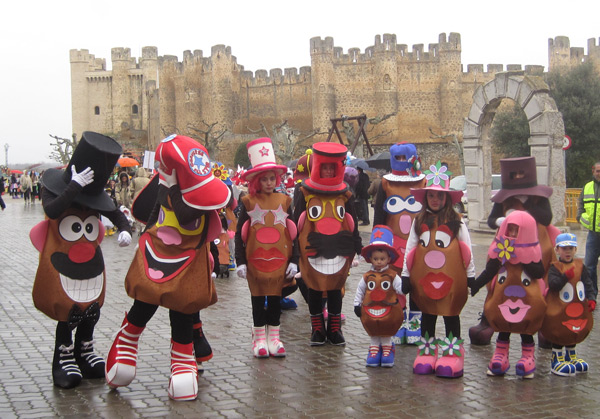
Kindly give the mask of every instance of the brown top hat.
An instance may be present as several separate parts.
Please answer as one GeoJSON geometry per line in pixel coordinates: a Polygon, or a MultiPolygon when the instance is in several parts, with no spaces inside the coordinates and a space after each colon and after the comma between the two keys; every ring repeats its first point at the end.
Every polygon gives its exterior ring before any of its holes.
{"type": "Polygon", "coordinates": [[[502,188],[491,198],[494,203],[501,203],[511,196],[522,195],[530,195],[548,198],[551,196],[553,191],[551,187],[544,185],[538,185],[537,180],[536,164],[535,157],[523,157],[503,159],[500,160],[502,188]]]}

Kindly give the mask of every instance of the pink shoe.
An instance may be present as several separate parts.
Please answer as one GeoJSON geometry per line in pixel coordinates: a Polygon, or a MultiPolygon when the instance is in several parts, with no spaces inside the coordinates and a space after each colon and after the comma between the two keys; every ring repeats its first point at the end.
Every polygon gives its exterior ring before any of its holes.
{"type": "Polygon", "coordinates": [[[505,374],[510,367],[509,360],[509,341],[502,341],[498,340],[496,343],[496,348],[493,356],[489,363],[488,368],[487,375],[494,376],[500,376],[505,374]]]}
{"type": "Polygon", "coordinates": [[[434,336],[430,339],[427,332],[425,337],[422,336],[418,342],[417,340],[418,353],[413,365],[413,374],[424,375],[433,374],[435,370],[434,368],[437,358],[438,349],[437,348],[437,341],[434,336]]]}
{"type": "Polygon", "coordinates": [[[451,332],[450,336],[449,336],[439,340],[438,345],[439,351],[442,351],[442,356],[437,359],[435,366],[435,372],[437,377],[456,378],[463,376],[464,364],[464,353],[463,340],[459,338],[453,337],[451,332]]]}
{"type": "Polygon", "coordinates": [[[522,344],[522,357],[517,363],[515,367],[517,375],[523,378],[533,378],[536,367],[534,351],[535,351],[535,343],[527,344],[522,344]]]}
{"type": "Polygon", "coordinates": [[[268,350],[270,355],[274,357],[286,357],[286,352],[284,346],[280,339],[280,326],[267,325],[267,344],[268,350]]]}
{"type": "Polygon", "coordinates": [[[261,327],[252,327],[252,333],[253,353],[255,357],[260,358],[268,358],[269,354],[266,337],[266,325],[261,327]]]}

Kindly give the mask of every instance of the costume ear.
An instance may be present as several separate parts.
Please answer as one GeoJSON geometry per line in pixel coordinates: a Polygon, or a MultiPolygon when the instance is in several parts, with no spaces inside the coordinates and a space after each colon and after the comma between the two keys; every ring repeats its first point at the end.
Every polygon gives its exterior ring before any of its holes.
{"type": "MultiPolygon", "coordinates": [[[[41,253],[43,249],[45,244],[48,231],[49,224],[49,220],[44,220],[35,225],[30,231],[30,239],[35,248],[41,253]]],[[[104,234],[102,231],[102,236],[104,234]]]]}
{"type": "Polygon", "coordinates": [[[471,251],[468,245],[464,242],[463,241],[459,241],[460,249],[464,267],[466,268],[469,264],[471,256],[471,251]]]}
{"type": "Polygon", "coordinates": [[[355,227],[354,220],[352,216],[348,213],[346,213],[344,218],[347,222],[349,227],[349,231],[353,232],[355,227]]]}
{"type": "Polygon", "coordinates": [[[303,211],[300,216],[297,225],[297,227],[300,232],[301,230],[302,232],[306,217],[306,211],[303,211]]]}
{"type": "Polygon", "coordinates": [[[243,225],[241,231],[241,237],[243,242],[246,243],[247,243],[248,233],[250,225],[250,220],[247,220],[243,225]]]}
{"type": "Polygon", "coordinates": [[[207,241],[210,242],[219,237],[221,231],[221,227],[222,227],[220,218],[216,210],[210,210],[206,216],[206,221],[208,224],[207,241]]]}
{"type": "Polygon", "coordinates": [[[290,236],[291,241],[295,240],[295,239],[297,235],[297,228],[293,221],[292,221],[288,218],[286,221],[287,230],[290,236]]]}
{"type": "Polygon", "coordinates": [[[98,222],[99,226],[99,231],[98,240],[98,244],[102,244],[101,243],[104,238],[105,234],[105,229],[104,225],[101,221],[100,218],[98,222]]]}
{"type": "Polygon", "coordinates": [[[412,269],[414,263],[414,259],[416,251],[416,247],[415,247],[406,255],[406,259],[407,267],[409,271],[412,269]]]}

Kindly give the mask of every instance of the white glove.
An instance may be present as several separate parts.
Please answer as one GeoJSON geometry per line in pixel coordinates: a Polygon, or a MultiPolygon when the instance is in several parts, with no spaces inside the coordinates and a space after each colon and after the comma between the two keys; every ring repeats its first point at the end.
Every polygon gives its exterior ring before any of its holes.
{"type": "Polygon", "coordinates": [[[285,275],[286,279],[293,279],[298,271],[298,266],[294,263],[289,263],[286,270],[285,275]]]}
{"type": "Polygon", "coordinates": [[[159,173],[164,179],[168,188],[178,184],[177,182],[176,171],[177,170],[173,169],[172,170],[171,174],[168,174],[159,168],[157,170],[159,173]]]}
{"type": "Polygon", "coordinates": [[[357,267],[359,264],[359,257],[357,256],[353,258],[351,265],[351,267],[357,267]]]}
{"type": "Polygon", "coordinates": [[[217,277],[217,274],[214,272],[211,273],[211,278],[214,279],[218,278],[217,277]]]}
{"type": "Polygon", "coordinates": [[[239,265],[236,270],[236,274],[239,278],[243,278],[245,279],[247,275],[247,267],[244,263],[243,265],[239,265]]]}
{"type": "Polygon", "coordinates": [[[121,231],[118,237],[118,243],[120,247],[124,247],[130,245],[132,239],[131,234],[126,231],[121,231]]]}
{"type": "Polygon", "coordinates": [[[499,228],[505,219],[507,217],[498,217],[496,220],[496,226],[499,228]]]}
{"type": "Polygon", "coordinates": [[[92,183],[94,178],[94,172],[89,166],[81,172],[77,173],[75,165],[71,165],[72,176],[72,180],[79,184],[82,188],[92,183]]]}

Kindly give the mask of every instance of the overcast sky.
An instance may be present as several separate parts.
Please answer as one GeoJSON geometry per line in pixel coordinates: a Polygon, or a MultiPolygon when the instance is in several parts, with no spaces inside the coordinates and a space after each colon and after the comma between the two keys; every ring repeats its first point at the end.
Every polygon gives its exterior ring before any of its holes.
{"type": "Polygon", "coordinates": [[[133,56],[139,57],[143,46],[157,46],[159,55],[176,55],[181,62],[183,51],[200,49],[207,58],[213,45],[224,44],[231,47],[232,53],[246,70],[310,66],[309,41],[311,37],[333,37],[335,45],[346,51],[357,46],[362,52],[374,43],[375,35],[387,33],[396,34],[398,43],[411,45],[437,43],[439,33],[457,32],[461,34],[464,71],[467,64],[532,64],[548,66],[547,39],[562,35],[570,37],[572,47],[584,47],[587,55],[587,39],[600,37],[600,4],[597,0],[560,2],[552,0],[450,1],[307,0],[290,2],[265,0],[253,1],[154,1],[115,0],[93,1],[32,1],[22,0],[4,8],[0,20],[0,163],[5,163],[4,145],[9,144],[8,165],[49,161],[51,134],[68,138],[72,133],[69,49],[86,49],[97,58],[105,58],[110,69],[110,50],[114,47],[130,47],[133,56]]]}

